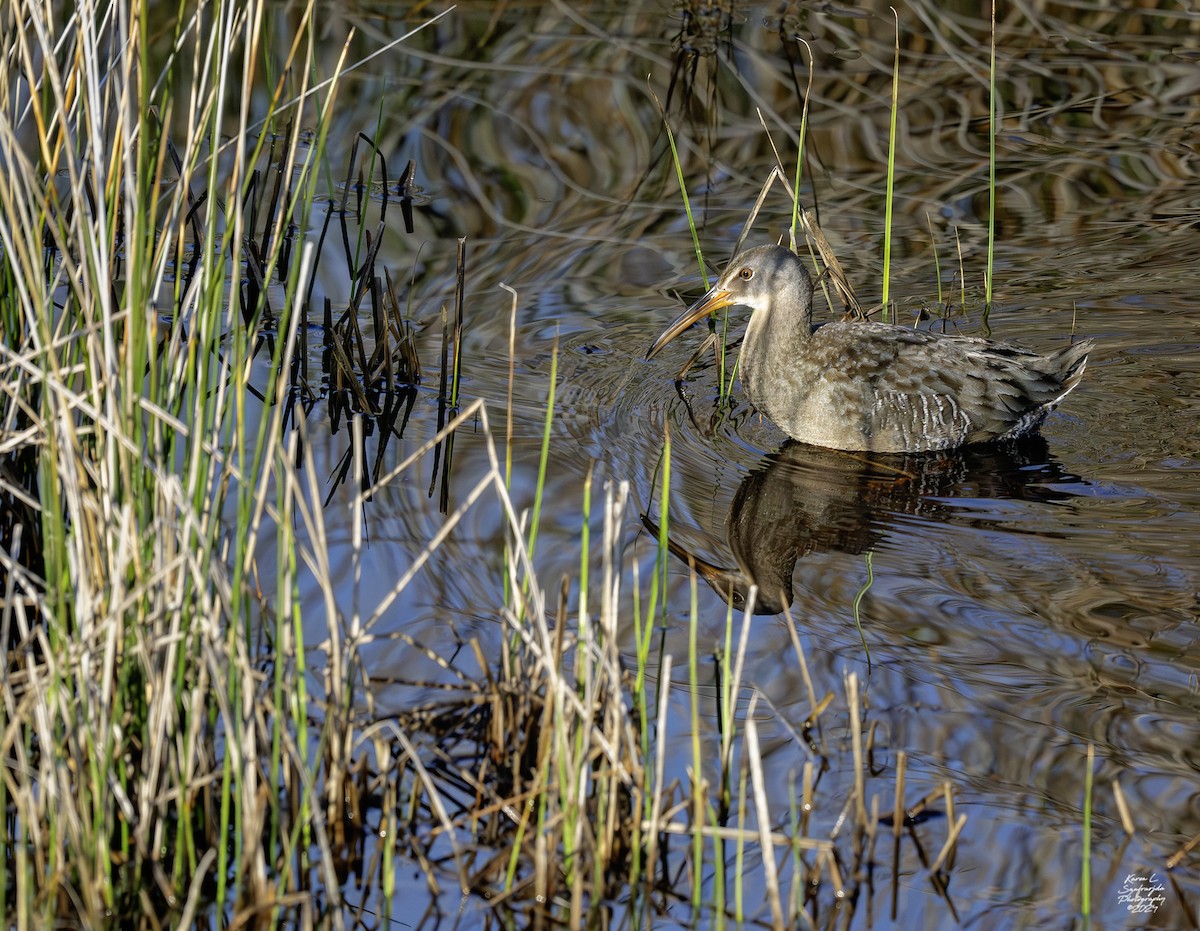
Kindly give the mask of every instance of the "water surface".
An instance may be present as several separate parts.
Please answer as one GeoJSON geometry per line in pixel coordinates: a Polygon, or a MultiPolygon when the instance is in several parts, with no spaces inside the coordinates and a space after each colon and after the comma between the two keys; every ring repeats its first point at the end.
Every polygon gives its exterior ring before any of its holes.
{"type": "MultiPolygon", "coordinates": [[[[394,167],[415,158],[422,192],[412,235],[390,223],[380,260],[407,280],[421,358],[435,369],[459,236],[467,245],[463,397],[485,399],[497,437],[505,431],[511,287],[517,291],[512,483],[517,504],[531,506],[553,354],[558,373],[537,567],[545,580],[578,576],[583,477],[630,481],[626,555],[649,577],[656,551],[641,515],[662,521],[660,460],[665,429],[673,437],[669,532],[675,546],[728,573],[754,565],[795,619],[817,689],[840,692],[846,669],[864,679],[881,767],[905,751],[913,799],[949,780],[966,823],[948,895],[966,926],[1070,927],[1079,913],[1085,753],[1095,745],[1092,909],[1098,927],[1194,927],[1200,899],[1196,852],[1168,876],[1164,861],[1200,830],[1200,611],[1200,343],[1194,313],[1200,276],[1199,19],[1185,12],[1101,10],[1075,3],[1006,4],[999,23],[996,241],[993,306],[984,320],[988,198],[988,27],[960,3],[951,12],[921,0],[903,7],[890,299],[900,321],[949,310],[956,328],[1048,351],[1081,334],[1098,341],[1083,383],[1030,444],[886,466],[794,445],[751,413],[735,386],[731,406],[717,404],[717,366],[709,354],[677,393],[673,376],[704,335],[699,327],[650,363],[643,353],[681,305],[704,289],[659,112],[661,102],[675,131],[704,253],[716,265],[728,259],[778,150],[791,177],[808,75],[804,37],[815,58],[802,192],[866,306],[880,302],[894,21],[886,7],[754,4],[700,19],[674,7],[631,13],[622,5],[463,4],[438,26],[355,76],[345,93],[345,138],[368,125],[394,167]],[[1119,898],[1127,875],[1163,879],[1168,900],[1151,915],[1134,915],[1119,898]],[[1118,780],[1137,832],[1126,838],[1113,795],[1118,780]]],[[[411,636],[446,657],[473,636],[494,648],[502,634],[501,514],[484,498],[380,621],[370,663],[382,709],[404,707],[437,670],[395,635],[411,636]]],[[[785,621],[767,614],[754,619],[744,682],[757,692],[773,810],[783,813],[809,750],[796,737],[810,711],[785,621]]],[[[370,503],[368,570],[341,588],[369,611],[445,520],[421,478],[390,486],[370,503]]],[[[905,847],[897,898],[897,926],[955,927],[954,916],[905,847]]],[[[691,581],[685,560],[675,558],[663,651],[685,658],[691,581]]],[[[487,468],[483,436],[467,429],[455,445],[452,506],[487,468]]],[[[436,387],[426,379],[396,460],[436,430],[436,387]]],[[[776,187],[747,238],[754,245],[786,235],[791,203],[776,187]]],[[[725,635],[726,603],[711,586],[699,589],[700,637],[712,649],[725,635]]],[[[369,36],[399,33],[401,9],[347,13],[369,36]]],[[[889,926],[891,891],[881,882],[877,901],[857,903],[854,926],[889,926]]],[[[667,752],[680,774],[691,759],[683,697],[667,752]]],[[[316,433],[313,452],[326,475],[349,441],[316,433]]],[[[826,722],[827,752],[843,762],[848,740],[845,715],[826,722]]],[[[350,518],[329,543],[334,567],[351,549],[350,518]]],[[[817,810],[809,830],[827,837],[840,811],[817,810]]],[[[947,825],[922,826],[935,856],[947,825]]],[[[332,275],[320,284],[335,300],[341,285],[332,275]]],[[[403,895],[429,896],[418,880],[403,895]]]]}

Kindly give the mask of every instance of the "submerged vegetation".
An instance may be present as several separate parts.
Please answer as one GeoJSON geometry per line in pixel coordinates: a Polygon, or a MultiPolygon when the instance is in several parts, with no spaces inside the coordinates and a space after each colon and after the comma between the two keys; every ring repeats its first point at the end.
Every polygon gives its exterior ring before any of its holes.
{"type": "MultiPolygon", "coordinates": [[[[698,560],[671,541],[672,436],[665,436],[649,515],[623,475],[597,464],[579,479],[572,572],[553,578],[538,563],[557,404],[559,344],[552,350],[536,479],[512,453],[520,290],[512,289],[507,427],[496,428],[501,405],[466,398],[465,245],[460,237],[439,318],[414,321],[406,270],[387,266],[385,232],[413,229],[416,165],[395,173],[380,136],[356,135],[343,172],[331,154],[336,110],[355,67],[348,40],[332,64],[317,7],[285,8],[259,0],[223,0],[167,13],[139,0],[79,4],[72,12],[17,0],[0,10],[0,457],[0,634],[6,647],[0,697],[1,914],[11,926],[342,927],[435,926],[456,897],[500,926],[715,926],[836,927],[900,917],[902,889],[919,887],[951,921],[960,918],[952,891],[966,818],[958,784],[894,746],[863,678],[816,673],[788,603],[778,605],[786,663],[803,681],[801,724],[746,673],[753,618],[730,606],[714,628],[701,617],[698,560]],[[482,564],[458,568],[497,575],[498,603],[472,606],[478,629],[439,616],[429,636],[388,623],[420,576],[483,512],[490,528],[482,564]],[[439,521],[400,552],[377,505],[410,484],[437,495],[439,521]],[[690,565],[690,604],[668,606],[669,552],[690,565]],[[387,681],[371,663],[376,650],[399,645],[415,673],[387,681]],[[421,392],[436,393],[436,426],[415,438],[408,428],[421,392]],[[451,493],[457,436],[477,457],[451,493]],[[343,433],[343,453],[324,459],[322,440],[343,433]],[[422,328],[441,339],[422,359],[422,328]]],[[[791,188],[776,158],[794,230],[802,225],[848,309],[858,311],[849,282],[800,196],[801,158],[791,188]]],[[[844,607],[870,660],[860,612],[875,569],[865,546],[866,583],[844,607]]],[[[386,48],[401,56],[415,34],[441,26],[444,13],[411,23],[386,48]]],[[[1082,826],[1090,845],[1094,785],[1090,747],[1082,826]]],[[[1095,910],[1088,861],[1078,910],[1095,910]]],[[[895,477],[870,474],[862,484],[877,490],[895,477]]],[[[673,170],[688,197],[673,136],[673,170]]],[[[878,508],[905,509],[884,492],[878,508]]]]}

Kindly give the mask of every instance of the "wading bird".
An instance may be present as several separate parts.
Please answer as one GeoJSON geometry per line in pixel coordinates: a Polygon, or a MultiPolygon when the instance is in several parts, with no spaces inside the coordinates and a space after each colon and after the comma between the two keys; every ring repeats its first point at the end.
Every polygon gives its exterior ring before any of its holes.
{"type": "Polygon", "coordinates": [[[740,377],[748,400],[787,434],[800,442],[840,450],[888,452],[922,452],[1019,437],[1035,431],[1050,411],[1080,382],[1092,344],[1088,339],[1045,355],[982,338],[938,334],[874,322],[847,321],[813,325],[813,282],[801,259],[784,247],[768,245],[744,251],[733,260],[710,291],[673,322],[646,353],[648,360],[706,313],[737,304],[752,309],[740,353],[740,377]]]}

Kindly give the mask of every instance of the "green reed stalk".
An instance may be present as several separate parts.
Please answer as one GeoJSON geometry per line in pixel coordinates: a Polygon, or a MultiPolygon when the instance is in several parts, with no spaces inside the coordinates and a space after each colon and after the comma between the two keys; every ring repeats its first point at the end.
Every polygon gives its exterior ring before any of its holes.
{"type": "MultiPolygon", "coordinates": [[[[718,805],[723,816],[727,816],[730,804],[729,750],[736,727],[734,715],[736,699],[731,666],[734,649],[733,638],[733,604],[727,599],[724,641],[715,660],[714,672],[717,678],[716,700],[718,704],[718,730],[720,741],[718,768],[718,805]]],[[[706,804],[707,822],[713,830],[712,838],[714,899],[712,906],[715,916],[715,927],[724,928],[726,893],[725,860],[723,848],[725,842],[716,830],[722,823],[717,810],[710,801],[706,804]]]]}
{"type": "MultiPolygon", "coordinates": [[[[234,658],[252,637],[253,614],[246,590],[248,571],[252,572],[255,486],[252,477],[260,475],[267,450],[266,434],[268,417],[260,417],[255,437],[246,429],[236,429],[233,435],[233,465],[246,478],[235,486],[236,514],[236,539],[241,542],[233,560],[233,580],[230,603],[230,623],[226,626],[225,654],[234,658]]],[[[248,745],[254,728],[239,715],[229,716],[230,751],[223,755],[218,834],[227,838],[232,824],[237,845],[223,844],[218,849],[216,907],[226,907],[230,859],[246,865],[252,858],[250,841],[246,831],[254,789],[252,775],[242,763],[242,748],[248,745]]],[[[243,20],[241,34],[234,9],[219,2],[213,11],[223,25],[218,31],[221,53],[213,62],[215,82],[222,87],[237,87],[234,70],[243,41],[247,52],[258,38],[250,33],[251,19],[243,20]]],[[[267,137],[261,134],[248,161],[236,151],[229,186],[240,204],[251,183],[251,167],[262,152],[267,137]]],[[[244,244],[256,234],[247,228],[245,212],[236,210],[230,218],[233,224],[226,242],[235,268],[241,266],[244,244]]],[[[251,338],[244,327],[232,327],[229,344],[226,350],[234,372],[244,372],[251,356],[251,338]]],[[[231,675],[223,684],[226,707],[238,709],[253,686],[231,675]]],[[[231,405],[240,425],[248,422],[245,391],[236,388],[231,392],[218,391],[218,403],[224,400],[231,405]]],[[[251,89],[244,85],[238,113],[239,137],[247,137],[251,89]]],[[[218,120],[209,122],[210,147],[215,153],[224,142],[218,120]]],[[[220,317],[225,310],[223,297],[211,292],[213,317],[220,317]]],[[[250,320],[259,321],[267,296],[263,288],[250,320]]],[[[210,160],[210,190],[219,188],[216,159],[210,160]]],[[[263,282],[270,280],[276,264],[269,257],[263,271],[263,282]]],[[[218,423],[229,409],[222,405],[218,423]]],[[[280,351],[282,341],[276,341],[276,354],[280,351]]]]}
{"type": "Polygon", "coordinates": [[[790,243],[792,250],[796,248],[800,214],[800,195],[802,176],[804,149],[806,139],[810,100],[814,75],[814,60],[807,42],[803,39],[799,39],[809,50],[808,80],[803,102],[794,176],[792,214],[790,229],[790,243]]]}
{"type": "MultiPolygon", "coordinates": [[[[458,239],[458,256],[456,269],[454,347],[450,391],[450,406],[454,413],[458,413],[462,360],[462,339],[464,307],[466,245],[466,237],[458,239]]],[[[447,476],[449,471],[449,452],[447,458],[447,476]]]]}
{"type": "MultiPolygon", "coordinates": [[[[580,560],[578,622],[579,628],[578,635],[581,643],[588,642],[590,635],[590,620],[588,608],[591,501],[594,466],[594,462],[589,464],[584,480],[582,514],[580,529],[580,560]]],[[[581,684],[583,691],[587,692],[589,684],[590,663],[580,662],[583,658],[577,650],[576,657],[576,678],[581,684]]]]}
{"type": "MultiPolygon", "coordinates": [[[[581,556],[575,678],[577,691],[586,709],[593,706],[597,671],[596,626],[592,624],[588,611],[589,524],[591,513],[591,491],[593,468],[590,464],[584,483],[581,531],[581,556]]],[[[572,770],[565,769],[560,775],[560,794],[564,785],[570,788],[571,804],[563,806],[563,833],[567,875],[577,884],[581,883],[584,872],[581,864],[572,861],[571,854],[577,859],[582,858],[582,820],[588,816],[584,810],[585,800],[577,796],[578,774],[574,769],[587,767],[589,731],[585,726],[577,726],[570,735],[572,770]]],[[[593,855],[593,887],[599,887],[602,880],[600,858],[593,855]]],[[[596,834],[603,823],[603,804],[599,804],[596,834]]],[[[601,791],[598,795],[601,802],[605,796],[601,791]]]]}
{"type": "MultiPolygon", "coordinates": [[[[669,556],[669,505],[671,489],[671,433],[668,425],[664,431],[664,445],[659,467],[662,475],[656,555],[644,619],[641,613],[640,600],[635,589],[634,614],[634,631],[636,651],[636,670],[633,692],[638,718],[639,749],[646,783],[660,787],[663,776],[662,755],[654,756],[651,751],[651,714],[661,710],[660,721],[665,726],[665,702],[670,690],[671,659],[668,655],[659,667],[659,684],[653,703],[648,702],[647,679],[652,638],[656,618],[661,610],[665,625],[668,560],[669,556]],[[660,592],[662,596],[661,609],[659,605],[660,592]]],[[[658,788],[643,792],[642,817],[650,824],[645,863],[642,863],[642,848],[640,844],[634,847],[635,876],[645,870],[649,879],[657,867],[654,858],[658,840],[656,818],[659,795],[658,788]]],[[[652,891],[648,882],[643,897],[644,907],[649,911],[652,891]]],[[[656,736],[660,746],[666,738],[661,726],[656,736]]]]}
{"type": "MultiPolygon", "coordinates": [[[[692,237],[702,281],[706,289],[710,286],[703,258],[702,249],[686,186],[686,182],[674,136],[661,105],[655,95],[654,100],[659,107],[672,156],[673,163],[692,237]]],[[[720,401],[728,395],[726,373],[726,353],[728,322],[728,309],[722,315],[720,348],[717,354],[718,360],[718,380],[720,401]]],[[[729,379],[730,386],[733,379],[729,379]]]]}
{"type": "Polygon", "coordinates": [[[720,688],[718,698],[720,702],[721,747],[720,760],[720,805],[726,811],[731,801],[730,768],[733,741],[735,732],[736,696],[732,665],[735,648],[733,641],[733,607],[732,600],[727,600],[724,642],[718,658],[718,670],[720,678],[720,688]]]}
{"type": "Polygon", "coordinates": [[[931,241],[931,246],[935,269],[935,276],[937,287],[938,300],[939,306],[944,307],[943,291],[940,273],[940,266],[937,245],[930,215],[927,213],[927,223],[930,231],[931,241]]]}
{"type": "Polygon", "coordinates": [[[673,164],[691,234],[702,279],[707,290],[708,280],[704,262],[700,240],[691,206],[681,163],[673,132],[662,106],[657,97],[651,92],[662,118],[672,156],[673,164]]]}
{"type": "Polygon", "coordinates": [[[1093,777],[1095,748],[1093,743],[1089,741],[1087,750],[1083,808],[1081,886],[1081,912],[1085,925],[1090,924],[1091,908],[1091,870],[1093,777]]]}
{"type": "Polygon", "coordinates": [[[692,869],[696,880],[693,884],[692,895],[693,914],[699,918],[702,895],[702,884],[699,879],[703,874],[703,835],[700,828],[705,822],[704,760],[700,739],[698,652],[697,644],[699,623],[698,586],[697,574],[693,565],[689,578],[690,601],[688,647],[689,702],[691,718],[692,778],[692,869]]]}
{"type": "Polygon", "coordinates": [[[987,272],[985,282],[985,317],[992,304],[995,236],[996,188],[996,130],[997,108],[996,79],[996,2],[992,1],[991,8],[990,61],[989,68],[989,195],[987,272]]]}
{"type": "Polygon", "coordinates": [[[788,917],[796,916],[802,907],[803,895],[804,863],[799,845],[795,840],[803,835],[800,814],[800,804],[797,798],[795,773],[792,769],[788,783],[789,820],[793,842],[791,846],[793,875],[791,885],[792,893],[788,902],[788,917]]]}
{"type": "MultiPolygon", "coordinates": [[[[664,445],[659,467],[662,476],[656,556],[644,617],[637,582],[637,562],[634,563],[633,620],[636,655],[636,670],[632,693],[638,719],[639,749],[643,775],[642,818],[652,824],[646,863],[642,862],[643,849],[641,843],[633,844],[633,876],[639,876],[647,867],[652,875],[655,866],[652,857],[657,838],[653,825],[656,799],[654,791],[645,788],[661,778],[661,771],[651,751],[651,713],[669,691],[670,682],[665,678],[660,664],[659,690],[652,706],[647,697],[647,678],[652,637],[656,616],[659,611],[659,596],[662,591],[662,610],[665,623],[667,570],[669,554],[669,505],[671,486],[671,435],[669,425],[664,432],[664,445]]],[[[650,889],[641,898],[645,909],[650,908],[650,889]]],[[[640,828],[635,828],[635,837],[641,838],[640,828]]],[[[659,732],[658,741],[665,741],[665,735],[659,732]]],[[[667,656],[666,670],[669,675],[670,660],[667,656]]]]}
{"type": "Polygon", "coordinates": [[[896,11],[891,8],[896,20],[895,35],[895,46],[892,87],[885,207],[885,227],[882,293],[882,320],[886,322],[890,319],[889,301],[890,267],[892,240],[892,224],[894,189],[900,61],[899,20],[896,11]]]}
{"type": "Polygon", "coordinates": [[[508,375],[506,401],[505,468],[505,486],[511,490],[513,418],[513,397],[515,382],[515,357],[516,321],[518,298],[517,290],[501,282],[500,287],[512,296],[510,308],[508,350],[508,375]]]}
{"type": "MultiPolygon", "coordinates": [[[[642,752],[639,744],[639,758],[643,763],[640,769],[641,780],[636,786],[635,798],[641,800],[640,815],[636,803],[632,807],[632,826],[629,850],[630,863],[629,876],[630,905],[629,910],[634,928],[639,928],[646,919],[649,898],[645,893],[646,879],[643,875],[644,842],[643,824],[650,821],[653,809],[652,788],[654,775],[652,766],[646,765],[649,757],[642,752]]],[[[640,576],[636,560],[631,562],[633,614],[636,620],[640,612],[639,603],[640,576]]],[[[647,716],[644,711],[646,694],[637,692],[635,687],[630,696],[640,725],[646,721],[647,716]]]]}
{"type": "Polygon", "coordinates": [[[558,350],[558,339],[557,334],[552,347],[551,368],[538,473],[529,537],[529,552],[531,559],[536,548],[548,461],[553,422],[557,380],[558,350]]]}
{"type": "Polygon", "coordinates": [[[747,832],[746,816],[747,812],[747,784],[749,776],[749,762],[743,757],[739,767],[739,782],[737,800],[737,818],[738,834],[735,847],[735,882],[734,899],[735,921],[740,928],[745,922],[745,908],[743,879],[745,872],[745,839],[747,832]]]}
{"type": "MultiPolygon", "coordinates": [[[[711,906],[715,919],[713,926],[717,929],[723,929],[725,925],[726,897],[726,882],[724,858],[724,839],[719,836],[717,829],[721,826],[718,817],[716,809],[710,803],[705,805],[708,817],[706,822],[713,830],[713,880],[714,896],[711,906]]],[[[699,825],[696,832],[699,834],[699,825]]]]}
{"type": "MultiPolygon", "coordinates": [[[[671,488],[671,465],[672,443],[669,427],[664,432],[664,442],[661,460],[662,488],[660,495],[659,522],[655,571],[652,576],[649,602],[643,627],[635,614],[635,637],[637,644],[637,675],[634,688],[635,694],[644,696],[646,675],[656,614],[661,613],[661,620],[665,627],[667,619],[667,587],[669,556],[669,504],[671,488]],[[659,608],[659,596],[661,592],[662,599],[659,608]]],[[[642,702],[640,720],[644,756],[649,757],[649,732],[647,724],[648,707],[642,702]]]]}
{"type": "MultiPolygon", "coordinates": [[[[520,858],[531,812],[536,809],[527,804],[522,806],[522,816],[518,823],[506,869],[502,888],[506,891],[511,890],[516,880],[516,875],[520,865],[520,858]]],[[[550,754],[546,754],[539,767],[535,784],[537,827],[539,834],[543,835],[547,832],[546,823],[548,815],[548,802],[549,768],[551,760],[550,754]]]]}

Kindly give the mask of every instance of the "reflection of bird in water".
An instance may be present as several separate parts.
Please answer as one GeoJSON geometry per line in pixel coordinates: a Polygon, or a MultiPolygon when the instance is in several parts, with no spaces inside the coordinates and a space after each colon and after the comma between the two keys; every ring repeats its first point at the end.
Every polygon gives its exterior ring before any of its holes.
{"type": "MultiPolygon", "coordinates": [[[[1057,486],[1081,481],[1049,459],[1047,443],[1037,436],[1018,441],[974,447],[939,455],[860,455],[789,443],[743,480],[732,502],[727,523],[729,547],[737,567],[725,569],[701,559],[669,540],[674,555],[695,565],[696,571],[736,608],[743,609],[752,583],[759,588],[754,614],[777,614],[793,603],[792,578],[797,560],[813,552],[863,553],[873,548],[887,530],[891,514],[909,514],[949,522],[956,511],[946,500],[969,495],[972,499],[1064,500],[1072,496],[1057,486]]],[[[647,516],[642,520],[654,534],[658,529],[647,516]]]]}
{"type": "Polygon", "coordinates": [[[753,310],[740,352],[740,375],[748,400],[795,440],[828,448],[882,452],[919,452],[1018,437],[1035,431],[1047,414],[1080,382],[1092,342],[1085,340],[1044,356],[994,341],[964,336],[943,336],[899,326],[851,321],[812,326],[813,284],[801,259],[781,246],[764,246],[739,254],[708,293],[670,325],[646,354],[648,359],[705,314],[730,305],[745,305],[753,310]]]}

